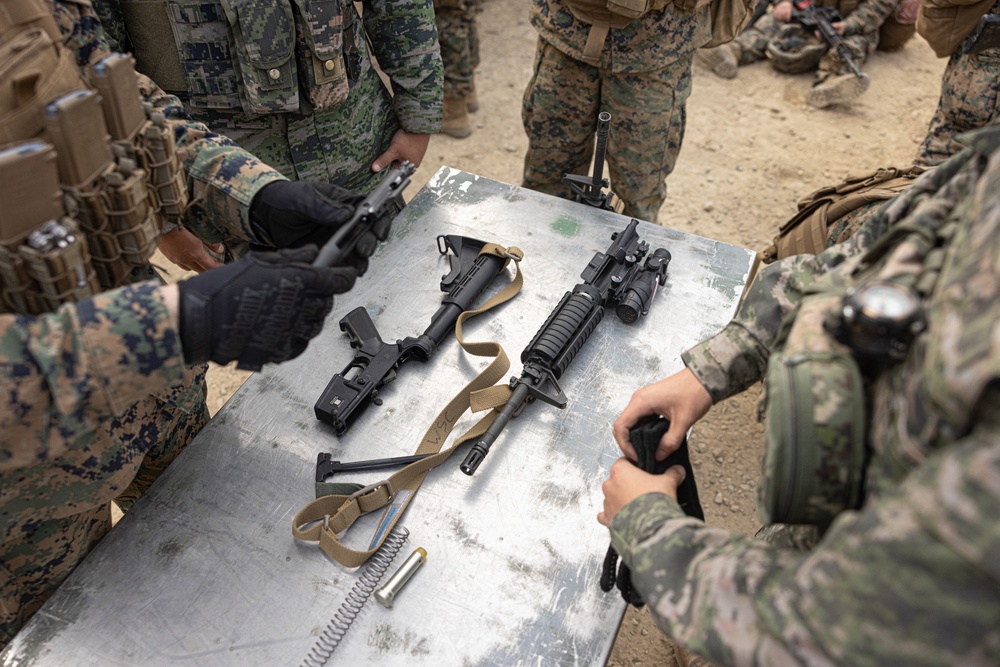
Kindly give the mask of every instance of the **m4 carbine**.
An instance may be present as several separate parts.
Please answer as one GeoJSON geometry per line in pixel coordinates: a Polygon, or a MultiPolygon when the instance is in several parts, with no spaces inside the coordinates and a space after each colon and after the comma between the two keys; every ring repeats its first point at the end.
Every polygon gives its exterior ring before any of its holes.
{"type": "Polygon", "coordinates": [[[475,472],[506,425],[531,400],[538,399],[562,409],[568,402],[557,381],[602,319],[606,308],[614,305],[618,318],[630,324],[647,314],[657,288],[665,283],[667,268],[672,255],[662,247],[648,255],[649,244],[639,239],[636,229],[639,221],[633,219],[625,229],[612,235],[613,242],[606,252],[596,254],[581,275],[583,281],[566,293],[521,355],[523,369],[520,377],[512,377],[510,383],[512,393],[488,429],[475,443],[461,465],[461,470],[469,476],[475,472]]]}
{"type": "Polygon", "coordinates": [[[862,73],[850,49],[833,24],[843,20],[836,7],[816,7],[808,0],[802,0],[795,3],[790,20],[798,23],[807,29],[818,31],[822,37],[848,67],[856,77],[861,78],[862,73]]]}
{"type": "Polygon", "coordinates": [[[356,350],[354,358],[343,371],[332,378],[314,407],[317,419],[332,425],[338,435],[344,434],[370,403],[380,404],[379,390],[394,379],[400,366],[411,359],[426,361],[446,336],[453,331],[459,315],[470,307],[487,286],[504,270],[509,257],[482,251],[487,242],[455,235],[438,236],[438,250],[443,255],[448,255],[451,271],[441,279],[440,289],[448,293],[423,334],[390,343],[385,343],[364,307],[357,307],[340,320],[340,328],[350,336],[350,346],[356,350]]]}

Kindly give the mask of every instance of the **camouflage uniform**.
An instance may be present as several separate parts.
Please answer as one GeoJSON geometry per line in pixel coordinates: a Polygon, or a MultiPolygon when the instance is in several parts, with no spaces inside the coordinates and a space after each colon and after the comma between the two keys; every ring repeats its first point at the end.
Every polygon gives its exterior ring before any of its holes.
{"type": "MultiPolygon", "coordinates": [[[[110,502],[119,497],[127,505],[140,495],[200,429],[208,418],[204,400],[204,367],[185,369],[179,339],[155,283],[149,281],[104,293],[39,317],[0,315],[0,376],[7,402],[0,413],[0,512],[0,647],[6,643],[110,528],[110,502]]],[[[248,223],[250,201],[261,187],[283,177],[229,141],[186,118],[178,101],[143,79],[141,94],[170,117],[192,201],[183,224],[218,230],[237,238],[259,243],[248,223]]],[[[109,54],[101,27],[88,3],[53,0],[53,10],[67,46],[77,54],[78,64],[93,62],[109,54]]]]}
{"type": "MultiPolygon", "coordinates": [[[[228,102],[216,102],[212,109],[189,97],[189,91],[168,89],[182,98],[194,118],[223,133],[291,179],[329,182],[351,190],[367,192],[381,180],[381,175],[370,170],[372,162],[386,150],[398,129],[417,134],[438,133],[441,124],[443,74],[431,0],[363,0],[363,18],[351,2],[344,2],[344,12],[353,22],[353,44],[357,51],[358,76],[345,100],[322,111],[310,112],[300,103],[299,111],[252,115],[235,106],[227,108],[228,102]],[[371,43],[379,65],[391,81],[392,93],[382,84],[368,51],[371,43]]],[[[193,48],[212,22],[219,23],[224,14],[220,2],[209,2],[190,7],[187,23],[174,27],[189,31],[193,48]]],[[[95,0],[102,14],[119,26],[116,38],[127,44],[121,8],[132,0],[95,0]]],[[[231,67],[229,46],[225,42],[202,45],[215,60],[204,65],[207,73],[231,67]]],[[[205,85],[210,88],[219,84],[206,74],[205,85]]],[[[141,66],[143,44],[134,45],[141,66]]]]}
{"type": "MultiPolygon", "coordinates": [[[[806,44],[822,45],[825,52],[819,62],[818,68],[821,73],[839,73],[847,68],[834,51],[830,51],[822,39],[808,33],[798,24],[776,22],[771,14],[766,14],[752,27],[742,32],[732,43],[737,47],[739,65],[745,65],[766,59],[769,44],[773,48],[777,47],[786,54],[801,50],[804,59],[809,49],[805,48],[806,44]],[[790,48],[790,43],[803,44],[799,49],[790,48]]],[[[894,13],[899,0],[865,0],[849,10],[842,6],[846,3],[825,1],[815,2],[814,6],[838,6],[844,18],[845,33],[843,39],[860,67],[878,46],[880,26],[894,13]]],[[[794,62],[794,55],[788,58],[794,62]]]]}
{"type": "Polygon", "coordinates": [[[886,367],[869,379],[870,418],[866,500],[861,510],[840,513],[815,549],[804,553],[776,547],[686,518],[675,501],[662,494],[647,494],[626,505],[611,523],[612,543],[632,569],[633,579],[663,631],[703,657],[719,664],[913,665],[1000,664],[1000,410],[998,332],[1000,314],[1000,128],[987,128],[968,138],[970,148],[926,174],[846,243],[815,256],[796,256],[765,268],[753,283],[738,316],[721,333],[685,353],[684,360],[718,402],[762,379],[781,319],[795,309],[805,290],[842,283],[874,240],[893,227],[935,219],[954,222],[931,296],[924,300],[928,328],[913,341],[904,360],[886,367]]]}
{"type": "MultiPolygon", "coordinates": [[[[943,76],[940,98],[936,112],[930,123],[927,134],[917,153],[915,165],[932,166],[939,164],[962,148],[956,138],[960,133],[1000,122],[1000,47],[986,50],[974,55],[963,54],[960,49],[951,55],[943,76]]],[[[989,13],[1000,13],[1000,2],[995,2],[989,13]]]]}
{"type": "Polygon", "coordinates": [[[474,73],[480,62],[478,31],[476,25],[476,16],[478,0],[434,0],[435,20],[441,48],[441,56],[444,68],[444,97],[450,99],[465,99],[474,93],[474,73]]]}
{"type": "Polygon", "coordinates": [[[533,75],[524,94],[522,116],[529,143],[525,161],[523,187],[570,199],[573,195],[560,181],[564,173],[587,174],[592,160],[598,112],[605,111],[612,115],[607,151],[611,187],[625,203],[624,214],[654,222],[666,196],[665,178],[672,172],[682,143],[685,124],[685,103],[691,89],[691,66],[693,51],[709,39],[708,5],[694,13],[683,13],[669,5],[661,12],[654,12],[608,34],[597,67],[582,61],[590,26],[574,16],[561,0],[533,0],[530,18],[539,35],[533,75]]]}

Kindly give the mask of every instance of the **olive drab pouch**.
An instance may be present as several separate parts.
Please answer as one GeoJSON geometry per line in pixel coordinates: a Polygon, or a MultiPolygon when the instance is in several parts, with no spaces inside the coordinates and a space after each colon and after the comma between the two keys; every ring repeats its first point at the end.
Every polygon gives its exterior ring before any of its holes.
{"type": "Polygon", "coordinates": [[[300,75],[308,93],[309,101],[316,111],[321,111],[334,107],[346,99],[350,91],[349,76],[345,66],[344,41],[345,27],[345,21],[350,21],[352,12],[345,14],[340,0],[294,0],[297,9],[296,22],[296,34],[299,46],[297,53],[300,75]]]}
{"type": "Polygon", "coordinates": [[[240,80],[239,93],[244,112],[250,115],[297,111],[300,106],[297,67],[294,55],[295,45],[294,17],[288,0],[221,0],[227,22],[230,47],[240,80]]]}
{"type": "MultiPolygon", "coordinates": [[[[189,198],[184,175],[177,152],[174,136],[163,114],[147,108],[151,120],[142,127],[137,142],[139,163],[147,174],[156,209],[165,221],[175,223],[179,221],[187,205],[189,198]]],[[[162,219],[160,225],[162,230],[162,219]]]]}
{"type": "Polygon", "coordinates": [[[825,528],[840,511],[858,508],[863,500],[864,473],[867,460],[865,388],[860,370],[851,350],[836,340],[826,329],[826,320],[839,311],[844,295],[839,293],[812,294],[804,298],[787,333],[783,347],[771,355],[767,368],[762,404],[766,409],[765,448],[758,491],[758,510],[765,525],[774,523],[815,525],[825,528]]]}

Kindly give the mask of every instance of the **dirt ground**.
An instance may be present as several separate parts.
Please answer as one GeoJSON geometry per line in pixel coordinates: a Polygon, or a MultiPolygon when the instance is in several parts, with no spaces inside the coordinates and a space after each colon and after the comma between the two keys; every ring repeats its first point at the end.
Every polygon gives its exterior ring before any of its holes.
{"type": "MultiPolygon", "coordinates": [[[[871,89],[851,106],[815,111],[803,101],[812,76],[778,74],[765,62],[741,69],[737,80],[722,80],[696,62],[693,89],[687,108],[687,130],[677,167],[668,180],[669,192],[658,221],[666,226],[757,250],[767,246],[779,224],[794,214],[796,201],[817,188],[837,182],[846,175],[867,172],[881,166],[909,165],[935,108],[945,61],[936,59],[927,44],[916,36],[901,52],[876,54],[864,68],[872,79],[871,89]]],[[[476,81],[482,108],[473,117],[473,136],[462,140],[436,135],[407,193],[410,197],[444,164],[508,183],[519,184],[527,141],[520,121],[521,97],[531,73],[537,35],[528,22],[528,3],[521,0],[486,0],[478,20],[482,58],[476,81]]],[[[754,419],[757,391],[753,390],[716,406],[694,430],[691,441],[694,468],[709,524],[744,532],[756,531],[755,488],[761,452],[761,428],[754,419]]],[[[673,649],[645,612],[628,609],[608,664],[616,667],[675,664],[673,649]]],[[[214,414],[249,375],[232,369],[215,367],[209,372],[210,408],[214,414]]]]}

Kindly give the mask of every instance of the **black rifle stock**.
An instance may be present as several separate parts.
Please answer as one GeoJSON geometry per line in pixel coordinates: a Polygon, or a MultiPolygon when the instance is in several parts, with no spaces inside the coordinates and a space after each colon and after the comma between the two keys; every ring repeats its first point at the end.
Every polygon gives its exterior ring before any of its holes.
{"type": "Polygon", "coordinates": [[[399,195],[409,183],[415,170],[414,164],[404,160],[400,165],[389,170],[380,182],[362,201],[356,208],[352,218],[339,228],[331,238],[323,245],[313,263],[314,266],[335,266],[349,253],[362,235],[378,218],[382,216],[388,203],[399,195]]]}
{"type": "Polygon", "coordinates": [[[528,402],[538,399],[562,409],[568,402],[557,381],[602,319],[606,307],[614,306],[619,319],[629,324],[647,313],[658,286],[663,286],[671,256],[666,249],[660,248],[647,256],[649,244],[639,239],[636,229],[638,221],[633,219],[625,229],[612,235],[613,242],[606,252],[596,254],[581,275],[583,281],[565,295],[521,354],[523,369],[520,377],[512,377],[510,381],[512,393],[489,428],[474,444],[461,465],[462,473],[473,475],[511,418],[519,413],[528,402]]]}
{"type": "Polygon", "coordinates": [[[338,435],[344,434],[372,401],[379,405],[378,393],[381,387],[395,379],[398,368],[411,359],[426,361],[441,342],[454,328],[459,315],[470,308],[479,295],[504,270],[506,258],[490,254],[479,254],[487,242],[455,235],[437,237],[439,253],[448,256],[451,271],[441,279],[440,290],[448,292],[429,325],[421,335],[389,343],[382,340],[377,328],[364,308],[359,306],[340,320],[340,328],[350,336],[350,346],[356,350],[354,358],[343,371],[332,378],[314,407],[317,419],[332,425],[338,435]]]}
{"type": "Polygon", "coordinates": [[[816,7],[808,0],[802,0],[795,3],[791,18],[795,22],[799,23],[805,28],[818,31],[822,37],[848,67],[856,77],[861,78],[862,73],[850,49],[832,23],[840,22],[843,20],[836,7],[816,7]]]}
{"type": "Polygon", "coordinates": [[[562,178],[563,183],[570,188],[578,202],[605,210],[613,211],[610,200],[614,193],[610,192],[604,194],[603,189],[609,187],[609,180],[603,177],[603,168],[605,159],[611,116],[609,112],[599,112],[596,135],[596,147],[594,161],[594,172],[592,176],[587,176],[564,174],[562,178]]]}

